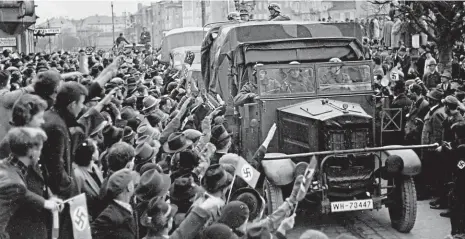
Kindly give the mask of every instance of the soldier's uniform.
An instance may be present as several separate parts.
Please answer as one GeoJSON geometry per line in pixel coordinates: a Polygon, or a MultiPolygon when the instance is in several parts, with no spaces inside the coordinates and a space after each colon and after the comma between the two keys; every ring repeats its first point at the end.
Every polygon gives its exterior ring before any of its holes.
{"type": "Polygon", "coordinates": [[[267,77],[265,79],[261,80],[260,81],[260,89],[262,93],[271,94],[279,93],[282,89],[281,87],[282,87],[278,80],[267,77]]]}
{"type": "Polygon", "coordinates": [[[245,104],[254,102],[254,98],[257,97],[257,93],[258,89],[257,85],[249,82],[242,86],[242,87],[238,94],[235,96],[233,100],[236,107],[238,106],[242,106],[245,104]]]}
{"type": "Polygon", "coordinates": [[[343,75],[340,73],[334,73],[331,71],[328,72],[328,73],[324,75],[320,83],[321,84],[334,84],[343,83],[343,75]]]}
{"type": "Polygon", "coordinates": [[[289,75],[284,81],[283,91],[291,93],[306,92],[313,92],[314,88],[311,82],[307,79],[301,75],[300,75],[296,78],[293,77],[289,75]]]}
{"type": "MultiPolygon", "coordinates": [[[[444,186],[452,180],[451,175],[451,170],[453,166],[450,162],[442,160],[451,158],[450,152],[443,152],[441,157],[436,159],[436,163],[435,166],[438,183],[439,199],[432,206],[433,209],[440,209],[447,208],[447,200],[449,192],[448,188],[444,186]]],[[[463,117],[457,109],[459,102],[454,96],[448,96],[441,102],[446,106],[445,110],[447,117],[443,123],[443,136],[442,141],[451,142],[455,140],[454,133],[452,130],[452,125],[464,121],[463,117]],[[451,112],[450,108],[454,108],[455,106],[455,111],[451,112]]],[[[444,213],[440,215],[448,215],[444,213]]]]}
{"type": "Polygon", "coordinates": [[[290,17],[286,16],[281,14],[281,10],[279,4],[273,3],[271,3],[268,7],[269,10],[274,10],[275,12],[275,14],[274,15],[270,15],[268,20],[271,21],[289,21],[290,19],[290,17]]]}
{"type": "Polygon", "coordinates": [[[451,143],[451,157],[449,158],[452,168],[451,167],[452,179],[452,188],[450,196],[450,205],[451,213],[450,211],[451,233],[453,235],[465,235],[465,122],[460,122],[453,125],[452,130],[455,135],[455,139],[453,143],[451,143]]]}

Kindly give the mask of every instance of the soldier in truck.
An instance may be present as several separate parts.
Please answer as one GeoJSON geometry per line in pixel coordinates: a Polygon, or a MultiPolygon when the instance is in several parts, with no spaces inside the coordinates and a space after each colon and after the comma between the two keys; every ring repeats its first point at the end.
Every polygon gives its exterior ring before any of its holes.
{"type": "Polygon", "coordinates": [[[288,63],[293,66],[289,70],[283,84],[284,84],[283,88],[284,92],[293,93],[308,92],[312,92],[314,91],[314,87],[313,82],[310,82],[309,78],[301,74],[301,69],[296,65],[300,65],[300,63],[296,61],[292,61],[294,62],[288,63]]]}
{"type": "MultiPolygon", "coordinates": [[[[342,83],[344,82],[343,75],[341,72],[341,66],[331,66],[329,71],[320,79],[320,84],[335,84],[342,83]]],[[[337,63],[343,62],[340,59],[334,58],[330,60],[330,62],[337,63]]]]}

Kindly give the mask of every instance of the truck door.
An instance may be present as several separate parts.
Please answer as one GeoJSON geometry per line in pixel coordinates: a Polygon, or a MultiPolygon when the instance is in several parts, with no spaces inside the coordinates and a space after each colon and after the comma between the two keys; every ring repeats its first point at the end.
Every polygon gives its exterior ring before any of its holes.
{"type": "Polygon", "coordinates": [[[260,120],[259,107],[258,103],[250,103],[243,106],[244,107],[239,107],[241,127],[240,132],[240,147],[242,152],[241,154],[249,159],[252,158],[255,152],[259,148],[260,142],[260,120]]]}

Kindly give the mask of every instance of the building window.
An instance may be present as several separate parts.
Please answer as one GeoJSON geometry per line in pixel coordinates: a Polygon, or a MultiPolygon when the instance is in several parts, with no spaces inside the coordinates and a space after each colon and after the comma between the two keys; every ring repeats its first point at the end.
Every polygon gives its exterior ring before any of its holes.
{"type": "Polygon", "coordinates": [[[350,17],[350,12],[346,12],[345,15],[345,19],[343,20],[348,19],[350,20],[351,16],[350,17]]]}

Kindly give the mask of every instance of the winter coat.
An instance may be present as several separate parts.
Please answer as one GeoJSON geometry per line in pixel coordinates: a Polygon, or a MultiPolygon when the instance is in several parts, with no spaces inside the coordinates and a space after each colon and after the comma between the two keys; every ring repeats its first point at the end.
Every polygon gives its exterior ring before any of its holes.
{"type": "Polygon", "coordinates": [[[50,233],[52,222],[51,218],[52,214],[47,210],[43,208],[44,200],[49,197],[50,193],[46,188],[46,186],[42,171],[38,164],[37,164],[28,168],[28,172],[25,180],[27,188],[26,198],[33,198],[32,203],[28,203],[22,204],[11,218],[7,230],[11,238],[20,239],[40,239],[47,238],[50,233]]]}
{"type": "Polygon", "coordinates": [[[383,32],[384,42],[384,46],[387,47],[391,47],[391,36],[393,25],[394,23],[391,21],[387,21],[386,23],[385,21],[383,32]]]}
{"type": "Polygon", "coordinates": [[[413,145],[415,144],[419,144],[421,140],[421,136],[423,124],[424,116],[428,113],[429,109],[429,103],[424,98],[420,98],[417,102],[412,103],[409,114],[407,116],[405,131],[405,136],[407,141],[413,145]]]}
{"type": "Polygon", "coordinates": [[[396,48],[400,47],[399,45],[400,35],[401,37],[402,22],[399,20],[393,24],[391,34],[391,47],[396,48]]]}
{"type": "Polygon", "coordinates": [[[120,205],[113,200],[108,206],[94,221],[91,226],[92,234],[92,239],[136,239],[136,223],[131,213],[125,208],[120,205]]]}
{"type": "Polygon", "coordinates": [[[379,39],[380,37],[380,30],[379,21],[377,19],[373,19],[372,25],[373,31],[373,39],[379,39]]]}
{"type": "Polygon", "coordinates": [[[429,144],[440,143],[442,140],[444,128],[443,127],[443,123],[447,116],[446,115],[444,106],[440,105],[432,107],[426,115],[424,119],[424,127],[423,125],[421,144],[429,144]]]}

